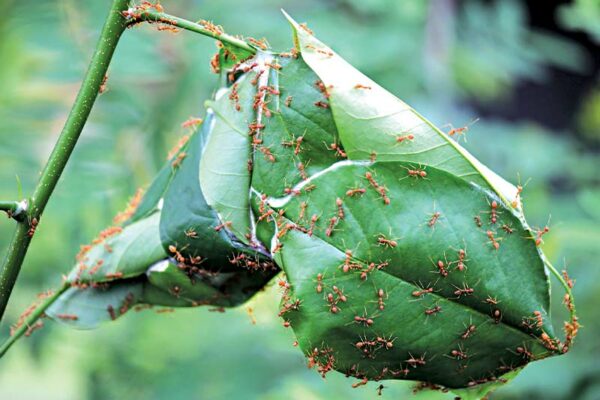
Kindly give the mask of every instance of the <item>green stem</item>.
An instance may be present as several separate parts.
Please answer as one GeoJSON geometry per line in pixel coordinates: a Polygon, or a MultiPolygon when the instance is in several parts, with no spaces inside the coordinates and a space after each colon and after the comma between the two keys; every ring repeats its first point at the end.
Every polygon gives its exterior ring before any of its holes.
{"type": "Polygon", "coordinates": [[[9,215],[10,216],[15,213],[15,212],[18,208],[18,202],[12,201],[0,201],[0,211],[4,211],[8,213],[9,215]]]}
{"type": "Polygon", "coordinates": [[[161,23],[170,25],[204,35],[213,38],[230,45],[247,51],[254,54],[258,51],[256,49],[246,42],[233,36],[223,33],[219,33],[214,30],[208,30],[205,26],[177,17],[161,12],[159,12],[151,8],[150,8],[134,13],[132,23],[136,23],[141,21],[161,23]]]}
{"type": "Polygon", "coordinates": [[[15,342],[41,317],[42,317],[47,308],[63,293],[70,287],[70,283],[65,283],[62,287],[50,296],[44,299],[13,333],[2,345],[0,348],[0,356],[1,358],[15,342]]]}
{"type": "Polygon", "coordinates": [[[127,20],[120,14],[128,9],[129,0],[114,0],[103,28],[93,56],[74,104],[61,133],[44,169],[30,202],[29,217],[26,222],[18,225],[4,261],[0,274],[0,319],[2,318],[28,248],[31,241],[34,225],[39,220],[56,185],[67,163],[90,113],[101,86],[105,78],[110,61],[121,35],[127,26],[127,20]]]}

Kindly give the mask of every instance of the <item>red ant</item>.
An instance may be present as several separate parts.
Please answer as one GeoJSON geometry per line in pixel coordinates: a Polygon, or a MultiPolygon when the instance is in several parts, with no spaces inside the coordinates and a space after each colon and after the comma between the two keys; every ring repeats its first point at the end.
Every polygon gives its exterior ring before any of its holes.
{"type": "Polygon", "coordinates": [[[274,210],[270,209],[268,210],[259,216],[258,220],[259,222],[266,219],[268,221],[270,221],[269,217],[270,217],[274,214],[274,210]]]}
{"type": "Polygon", "coordinates": [[[366,191],[366,189],[362,188],[353,188],[355,189],[350,189],[346,192],[346,196],[351,197],[355,196],[356,195],[363,195],[366,191]]]}
{"type": "Polygon", "coordinates": [[[466,135],[465,135],[471,125],[475,123],[480,119],[479,118],[473,119],[470,123],[463,127],[458,128],[454,128],[451,123],[447,125],[451,128],[447,135],[452,136],[456,134],[461,135],[465,138],[465,143],[466,141],[466,135]]]}
{"type": "Polygon", "coordinates": [[[379,270],[383,269],[384,267],[388,266],[388,262],[385,262],[378,264],[371,262],[366,269],[361,270],[360,279],[362,280],[366,280],[368,276],[369,273],[376,269],[379,270]]]}
{"type": "Polygon", "coordinates": [[[476,330],[476,326],[472,324],[471,323],[461,335],[461,339],[465,340],[469,338],[476,330]]]}
{"type": "Polygon", "coordinates": [[[396,339],[397,338],[392,339],[390,334],[390,338],[388,339],[387,339],[384,337],[379,337],[379,335],[376,339],[377,342],[381,344],[387,349],[389,350],[389,349],[393,348],[393,343],[396,339]]]}
{"type": "Polygon", "coordinates": [[[490,239],[490,243],[491,243],[495,250],[499,250],[500,246],[499,241],[501,239],[495,239],[494,234],[495,233],[489,230],[486,233],[489,239],[490,239]]]}
{"type": "Polygon", "coordinates": [[[494,225],[497,221],[497,210],[498,204],[494,199],[491,204],[490,218],[490,222],[494,225]]]}
{"type": "Polygon", "coordinates": [[[111,320],[115,320],[117,317],[116,313],[115,312],[114,307],[112,305],[108,305],[107,307],[107,311],[111,319],[111,320]]]}
{"type": "Polygon", "coordinates": [[[358,387],[366,385],[368,383],[368,379],[367,377],[363,377],[361,381],[351,384],[352,388],[358,388],[358,387]]]}
{"type": "Polygon", "coordinates": [[[36,231],[37,227],[39,223],[38,219],[35,217],[34,216],[31,220],[29,229],[27,235],[31,238],[33,237],[36,231]]]}
{"type": "Polygon", "coordinates": [[[431,308],[425,309],[424,313],[429,316],[431,315],[435,315],[437,313],[441,312],[442,309],[441,306],[437,305],[431,308]]]}
{"type": "Polygon", "coordinates": [[[298,155],[301,151],[301,145],[304,139],[304,136],[301,136],[297,138],[292,137],[292,140],[288,141],[282,141],[282,145],[288,147],[294,147],[294,155],[298,155]]]}
{"type": "Polygon", "coordinates": [[[387,189],[382,185],[376,182],[371,172],[365,172],[365,177],[369,182],[374,189],[380,194],[383,200],[385,205],[389,205],[390,204],[390,200],[386,193],[387,193],[387,189]]]}
{"type": "Polygon", "coordinates": [[[232,223],[232,221],[226,221],[221,224],[216,226],[214,229],[214,230],[218,232],[225,228],[230,229],[231,229],[232,223]]]}
{"type": "Polygon", "coordinates": [[[495,298],[491,298],[493,297],[489,296],[482,302],[492,305],[497,305],[501,302],[495,298]]]}
{"type": "Polygon", "coordinates": [[[332,288],[332,290],[336,293],[338,297],[337,300],[343,302],[347,302],[347,297],[344,295],[343,290],[339,289],[338,287],[334,285],[332,288]]]}
{"type": "Polygon", "coordinates": [[[574,286],[574,280],[571,279],[568,274],[566,270],[567,269],[563,270],[562,269],[562,274],[565,281],[568,287],[572,289],[574,286]]]}
{"type": "Polygon", "coordinates": [[[297,164],[297,168],[299,171],[300,175],[303,180],[307,180],[309,179],[305,169],[305,167],[304,163],[301,162],[297,164]]]}
{"type": "Polygon", "coordinates": [[[534,311],[533,313],[536,321],[536,325],[539,329],[540,328],[543,326],[543,319],[542,315],[540,311],[534,311]]]}
{"type": "Polygon", "coordinates": [[[326,297],[327,300],[329,304],[329,308],[331,313],[335,314],[339,312],[340,310],[338,306],[337,308],[337,302],[334,298],[333,294],[332,293],[328,293],[326,297]]]}
{"type": "Polygon", "coordinates": [[[275,254],[279,252],[283,248],[283,244],[282,243],[278,241],[272,251],[273,254],[275,254]]]}
{"type": "Polygon", "coordinates": [[[425,295],[425,294],[429,294],[433,292],[433,287],[428,287],[426,288],[420,288],[420,290],[416,290],[412,292],[412,296],[417,297],[421,297],[425,295]]]}
{"type": "Polygon", "coordinates": [[[519,181],[519,185],[517,185],[517,191],[514,199],[511,204],[513,208],[517,208],[520,205],[521,201],[521,197],[523,190],[524,187],[528,184],[529,180],[528,179],[522,187],[520,184],[520,175],[518,175],[519,181]]]}
{"type": "Polygon", "coordinates": [[[438,260],[436,264],[430,257],[431,262],[435,265],[438,270],[439,274],[443,277],[447,277],[449,273],[446,267],[448,263],[446,261],[446,265],[442,260],[438,260]]]}
{"type": "Polygon", "coordinates": [[[333,52],[326,50],[320,49],[311,44],[307,44],[305,47],[305,48],[314,50],[316,52],[328,56],[326,57],[331,57],[334,55],[333,52]]]}
{"type": "Polygon", "coordinates": [[[549,350],[554,351],[558,350],[557,349],[555,340],[551,339],[547,333],[543,332],[541,333],[540,339],[545,347],[549,350]]]}
{"type": "Polygon", "coordinates": [[[370,327],[374,323],[373,319],[368,317],[365,312],[364,316],[358,316],[358,315],[354,317],[354,322],[360,324],[364,325],[366,327],[370,327]]]}
{"type": "Polygon", "coordinates": [[[532,360],[534,357],[534,355],[529,351],[525,345],[524,345],[516,348],[516,352],[524,357],[524,358],[528,360],[532,360]]]}
{"type": "Polygon", "coordinates": [[[308,232],[306,233],[310,236],[314,235],[313,234],[316,222],[317,221],[319,217],[315,214],[313,214],[311,218],[311,220],[308,232]]]}
{"type": "Polygon", "coordinates": [[[323,275],[324,274],[321,273],[317,274],[317,282],[316,291],[317,293],[321,293],[323,289],[322,284],[323,275]]]}
{"type": "Polygon", "coordinates": [[[351,250],[346,250],[345,253],[345,260],[343,264],[341,266],[344,273],[348,273],[351,269],[355,269],[361,265],[354,263],[352,263],[352,257],[353,255],[351,250]]]}
{"type": "Polygon", "coordinates": [[[300,221],[304,219],[305,213],[308,206],[308,204],[306,201],[302,201],[300,205],[300,212],[298,217],[298,221],[300,221]]]}
{"type": "Polygon", "coordinates": [[[467,353],[463,350],[460,344],[458,345],[458,349],[455,349],[451,350],[450,355],[450,356],[459,360],[467,359],[468,357],[467,353]]]}
{"type": "Polygon", "coordinates": [[[194,127],[199,125],[203,122],[203,118],[189,117],[187,120],[182,123],[181,122],[181,127],[184,128],[189,128],[194,127]]]}
{"type": "Polygon", "coordinates": [[[286,195],[297,196],[301,195],[301,194],[300,190],[292,188],[287,187],[285,188],[284,189],[284,194],[286,195]]]}
{"type": "Polygon", "coordinates": [[[414,140],[414,135],[412,134],[408,134],[406,135],[398,136],[396,137],[396,141],[397,143],[401,143],[405,141],[406,140],[410,141],[414,140]]]}
{"type": "Polygon", "coordinates": [[[514,231],[514,230],[511,225],[505,224],[503,224],[501,228],[508,234],[512,234],[514,231]]]}
{"type": "Polygon", "coordinates": [[[415,358],[409,351],[409,359],[405,360],[409,366],[415,368],[418,366],[422,366],[426,364],[425,358],[425,354],[418,358],[415,358]]]}
{"type": "Polygon", "coordinates": [[[316,80],[315,85],[319,90],[325,97],[325,98],[329,98],[330,97],[328,93],[327,92],[327,88],[324,83],[320,80],[316,80]]]}
{"type": "Polygon", "coordinates": [[[335,151],[337,156],[344,158],[348,157],[347,156],[347,155],[337,143],[332,143],[330,146],[326,146],[328,150],[330,150],[335,151]]]}
{"type": "Polygon", "coordinates": [[[405,169],[408,171],[408,176],[415,178],[424,178],[427,176],[427,172],[423,169],[407,169],[409,168],[405,169]]]}
{"type": "Polygon", "coordinates": [[[190,228],[183,233],[189,238],[194,239],[198,238],[198,234],[197,233],[193,228],[190,228]]]}
{"type": "Polygon", "coordinates": [[[538,230],[536,236],[535,242],[536,246],[540,246],[543,243],[542,236],[550,231],[548,226],[545,226],[542,230],[538,230]]]}
{"type": "Polygon", "coordinates": [[[248,125],[248,127],[250,132],[249,135],[252,136],[258,131],[261,129],[265,128],[266,125],[262,124],[258,122],[253,122],[248,125]]]}
{"type": "Polygon", "coordinates": [[[433,228],[436,223],[440,217],[441,215],[441,213],[436,211],[437,212],[434,212],[428,222],[428,226],[432,228],[433,228]]]}
{"type": "Polygon", "coordinates": [[[456,269],[457,269],[462,272],[463,270],[467,269],[465,262],[466,255],[466,251],[463,249],[459,249],[458,252],[458,260],[456,261],[457,265],[456,269]]]}
{"type": "Polygon", "coordinates": [[[370,90],[373,88],[370,86],[364,85],[359,83],[354,86],[355,89],[363,89],[370,90]]]}
{"type": "Polygon", "coordinates": [[[382,311],[384,310],[385,306],[384,300],[383,300],[386,295],[384,290],[380,288],[380,289],[377,290],[378,304],[379,309],[382,311]]]}
{"type": "Polygon", "coordinates": [[[502,317],[501,311],[498,309],[494,309],[492,312],[492,316],[494,320],[495,323],[497,324],[501,321],[502,317]]]}
{"type": "Polygon", "coordinates": [[[377,238],[378,245],[380,245],[389,248],[393,248],[397,247],[397,242],[396,240],[388,239],[383,234],[379,234],[377,238]]]}
{"type": "Polygon", "coordinates": [[[235,255],[230,259],[229,260],[230,263],[234,265],[239,265],[242,261],[246,259],[246,255],[243,253],[238,254],[240,255],[235,255]]]}
{"type": "Polygon", "coordinates": [[[113,273],[106,273],[105,276],[106,279],[118,279],[123,277],[123,272],[115,272],[113,273]]]}
{"type": "Polygon", "coordinates": [[[329,237],[331,236],[335,227],[339,221],[338,217],[333,217],[329,220],[329,224],[326,230],[326,236],[329,237]]]}
{"type": "Polygon", "coordinates": [[[474,289],[467,286],[466,287],[466,283],[463,283],[463,287],[462,288],[455,286],[453,286],[457,289],[454,291],[454,295],[455,295],[459,298],[463,295],[464,295],[468,296],[473,294],[474,293],[474,289]]]}
{"type": "Polygon", "coordinates": [[[402,167],[406,169],[408,173],[407,177],[412,177],[416,179],[422,178],[425,179],[427,175],[427,172],[423,169],[411,167],[415,169],[413,169],[405,167],[402,167]]]}
{"type": "Polygon", "coordinates": [[[275,157],[269,148],[265,146],[260,146],[259,149],[260,152],[262,152],[266,160],[273,163],[277,162],[275,157]]]}
{"type": "Polygon", "coordinates": [[[342,199],[338,197],[336,200],[336,204],[338,217],[340,219],[344,219],[345,217],[342,199]]]}

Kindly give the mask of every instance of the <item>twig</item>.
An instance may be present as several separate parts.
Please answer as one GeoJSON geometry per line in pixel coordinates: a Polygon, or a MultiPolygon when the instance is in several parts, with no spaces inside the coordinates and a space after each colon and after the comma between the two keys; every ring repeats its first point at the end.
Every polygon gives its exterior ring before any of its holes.
{"type": "Polygon", "coordinates": [[[204,25],[187,20],[158,11],[154,8],[145,8],[141,9],[133,9],[124,13],[130,16],[130,24],[135,24],[142,21],[165,24],[180,28],[204,35],[213,38],[230,45],[247,51],[253,54],[257,52],[256,48],[244,41],[233,36],[227,34],[217,29],[208,29],[204,25]]]}
{"type": "Polygon", "coordinates": [[[0,348],[0,356],[1,358],[15,342],[41,317],[42,317],[47,308],[63,293],[71,286],[66,281],[61,288],[51,295],[47,297],[39,304],[36,307],[27,317],[23,322],[2,345],[0,348]]]}
{"type": "Polygon", "coordinates": [[[0,274],[0,321],[4,313],[5,309],[37,225],[51,195],[68,161],[91,111],[93,105],[105,78],[109,64],[121,35],[127,26],[127,20],[120,14],[127,9],[129,0],[114,0],[103,28],[93,56],[76,99],[61,133],[42,173],[31,199],[28,216],[23,223],[18,224],[1,269],[0,274]]]}

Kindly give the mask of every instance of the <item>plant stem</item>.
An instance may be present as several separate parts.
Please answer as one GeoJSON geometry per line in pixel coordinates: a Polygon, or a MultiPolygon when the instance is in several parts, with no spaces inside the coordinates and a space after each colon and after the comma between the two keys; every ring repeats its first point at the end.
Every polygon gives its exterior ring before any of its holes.
{"type": "Polygon", "coordinates": [[[152,9],[152,7],[135,14],[133,21],[134,24],[140,21],[163,23],[194,32],[213,38],[230,45],[247,51],[254,54],[258,51],[245,41],[224,33],[218,33],[217,31],[208,29],[203,25],[196,23],[152,9]]]}
{"type": "Polygon", "coordinates": [[[18,209],[18,202],[12,201],[0,201],[0,211],[4,211],[11,215],[18,209]]]}
{"type": "Polygon", "coordinates": [[[571,322],[578,317],[576,317],[575,300],[570,287],[567,283],[563,277],[549,261],[544,255],[543,257],[543,261],[545,265],[555,277],[556,277],[563,287],[565,291],[569,296],[572,306],[568,311],[569,311],[571,322]]]}
{"type": "Polygon", "coordinates": [[[41,317],[49,306],[63,293],[71,286],[66,281],[61,288],[51,295],[44,299],[13,333],[2,345],[0,348],[0,356],[1,358],[15,342],[41,317]]]}
{"type": "Polygon", "coordinates": [[[114,0],[103,28],[93,56],[76,99],[61,133],[42,173],[30,202],[29,217],[26,222],[18,225],[4,261],[0,275],[0,321],[4,313],[8,300],[12,291],[32,237],[32,221],[39,221],[47,203],[67,163],[90,113],[101,86],[105,78],[110,61],[121,35],[127,26],[127,22],[121,13],[127,9],[129,0],[114,0]]]}

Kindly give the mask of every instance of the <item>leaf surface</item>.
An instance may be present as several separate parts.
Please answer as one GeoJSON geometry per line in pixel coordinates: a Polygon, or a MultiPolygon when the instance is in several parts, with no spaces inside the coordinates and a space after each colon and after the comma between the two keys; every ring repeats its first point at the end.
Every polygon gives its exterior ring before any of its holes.
{"type": "Polygon", "coordinates": [[[316,185],[315,189],[287,199],[276,207],[284,210],[285,221],[280,221],[277,237],[281,244],[279,264],[285,271],[292,288],[282,307],[299,299],[301,306],[283,316],[290,322],[304,351],[308,354],[316,347],[332,349],[336,369],[347,373],[356,365],[364,367],[351,374],[357,377],[422,380],[450,387],[465,387],[471,382],[480,383],[529,361],[516,348],[524,347],[538,359],[551,354],[538,339],[542,332],[554,334],[548,317],[549,302],[545,272],[534,242],[511,209],[499,207],[495,224],[490,219],[491,203],[500,201],[473,185],[442,170],[426,167],[426,177],[409,176],[410,162],[380,162],[373,164],[354,162],[341,162],[306,183],[316,185]],[[532,324],[535,310],[543,315],[542,326],[528,328],[523,325],[524,320],[532,324]],[[312,237],[308,235],[307,216],[319,215],[312,237]],[[410,364],[411,355],[425,358],[427,364],[413,368],[410,364]],[[384,188],[390,201],[387,206],[371,181],[384,188]],[[366,188],[363,196],[346,196],[348,188],[366,188]],[[475,331],[465,339],[461,337],[472,324],[475,331]],[[495,248],[487,232],[492,232],[499,248],[495,248]],[[512,228],[511,235],[500,229],[504,224],[512,228]],[[459,268],[460,250],[464,250],[463,267],[459,268]],[[342,219],[336,199],[342,199],[342,219]],[[473,220],[476,215],[483,221],[481,227],[473,220]],[[465,357],[453,356],[453,352],[462,351],[465,357]],[[359,348],[360,341],[374,344],[359,348]],[[409,369],[408,375],[392,373],[409,369]],[[347,302],[338,300],[342,291],[347,302]],[[295,226],[282,235],[284,227],[295,226]],[[394,345],[387,349],[384,339],[394,345]],[[360,318],[374,321],[369,325],[360,318]],[[302,203],[308,204],[302,213],[302,203]]]}

